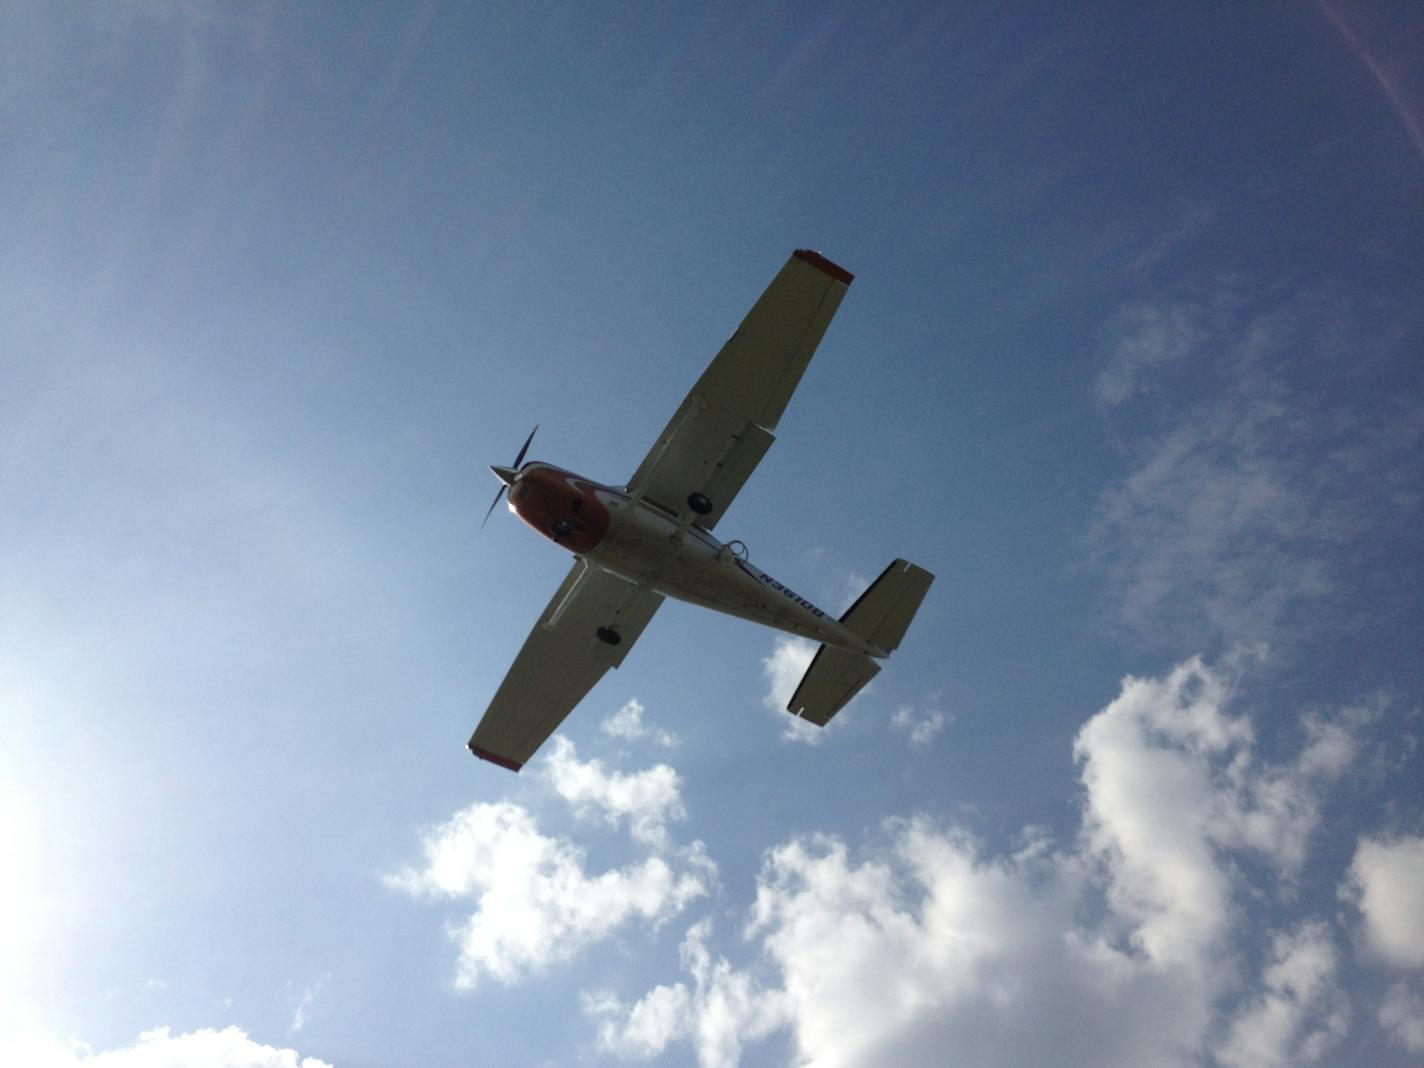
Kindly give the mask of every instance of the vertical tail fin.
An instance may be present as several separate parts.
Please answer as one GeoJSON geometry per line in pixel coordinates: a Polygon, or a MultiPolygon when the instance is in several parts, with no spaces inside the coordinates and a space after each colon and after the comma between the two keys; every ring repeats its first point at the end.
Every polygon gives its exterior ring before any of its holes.
{"type": "Polygon", "coordinates": [[[887,654],[897,648],[934,579],[934,574],[902,559],[895,559],[841,617],[840,622],[858,636],[886,651],[887,654]]]}

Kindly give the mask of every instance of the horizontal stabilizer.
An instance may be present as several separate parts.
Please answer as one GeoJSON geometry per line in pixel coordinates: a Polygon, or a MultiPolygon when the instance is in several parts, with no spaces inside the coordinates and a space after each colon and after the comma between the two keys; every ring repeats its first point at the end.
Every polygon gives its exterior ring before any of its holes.
{"type": "Polygon", "coordinates": [[[897,648],[934,579],[934,574],[902,559],[896,559],[856,601],[839,620],[851,632],[888,653],[897,648]]]}
{"type": "Polygon", "coordinates": [[[879,664],[866,655],[822,644],[786,708],[792,713],[822,727],[855,696],[880,670],[879,664]]]}

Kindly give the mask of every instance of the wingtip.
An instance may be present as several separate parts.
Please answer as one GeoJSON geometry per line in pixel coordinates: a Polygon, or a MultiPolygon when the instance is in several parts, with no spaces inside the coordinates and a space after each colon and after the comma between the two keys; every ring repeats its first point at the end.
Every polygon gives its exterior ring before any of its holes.
{"type": "Polygon", "coordinates": [[[513,760],[491,752],[471,743],[467,743],[467,749],[475,756],[481,759],[495,764],[517,773],[522,769],[522,763],[513,760]]]}
{"type": "Polygon", "coordinates": [[[829,276],[847,286],[853,282],[854,277],[852,273],[813,250],[807,249],[796,249],[793,254],[797,258],[820,270],[829,276]]]}

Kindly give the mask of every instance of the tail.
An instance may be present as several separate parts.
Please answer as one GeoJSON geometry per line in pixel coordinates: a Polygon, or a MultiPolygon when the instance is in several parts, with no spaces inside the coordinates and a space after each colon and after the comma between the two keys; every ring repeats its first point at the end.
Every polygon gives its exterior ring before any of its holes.
{"type": "MultiPolygon", "coordinates": [[[[841,617],[840,622],[856,636],[877,647],[887,656],[898,647],[934,578],[931,573],[902,559],[896,559],[841,617]]],[[[822,644],[787,707],[792,714],[823,726],[855,696],[880,670],[879,664],[868,655],[822,644]]]]}

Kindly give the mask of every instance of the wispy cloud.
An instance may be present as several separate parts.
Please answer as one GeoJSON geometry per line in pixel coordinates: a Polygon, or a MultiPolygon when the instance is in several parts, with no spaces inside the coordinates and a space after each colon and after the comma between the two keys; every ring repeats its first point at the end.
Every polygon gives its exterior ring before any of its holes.
{"type": "Polygon", "coordinates": [[[1405,979],[1392,985],[1379,1011],[1378,1018],[1381,1025],[1395,1042],[1411,1052],[1424,1053],[1424,996],[1418,983],[1405,979]]]}
{"type": "Polygon", "coordinates": [[[846,574],[834,603],[838,611],[846,611],[870,585],[872,580],[861,572],[851,571],[846,574]]]}
{"type": "Polygon", "coordinates": [[[1189,303],[1155,303],[1137,300],[1118,309],[1103,328],[1103,349],[1102,366],[1095,383],[1095,392],[1100,402],[1109,406],[1122,404],[1153,381],[1154,373],[1189,356],[1209,338],[1200,309],[1189,303]]]}
{"type": "Polygon", "coordinates": [[[294,1033],[303,1029],[308,1021],[318,999],[331,977],[330,973],[325,973],[314,982],[306,987],[296,999],[289,1030],[294,1033]]]}
{"type": "Polygon", "coordinates": [[[1098,390],[1134,443],[1130,473],[1101,494],[1086,537],[1089,552],[1105,576],[1105,600],[1119,623],[1148,645],[1224,649],[1238,643],[1272,640],[1322,626],[1346,589],[1356,590],[1412,556],[1404,549],[1424,498],[1424,476],[1418,458],[1424,426],[1424,397],[1388,387],[1384,371],[1402,360],[1409,334],[1399,314],[1374,318],[1354,299],[1316,292],[1253,299],[1235,284],[1193,304],[1176,301],[1133,302],[1110,319],[1098,390]],[[1383,376],[1368,390],[1352,388],[1349,402],[1330,383],[1367,375],[1373,367],[1383,376]]]}
{"type": "Polygon", "coordinates": [[[1176,252],[1206,230],[1215,217],[1215,211],[1206,204],[1193,203],[1182,206],[1175,222],[1158,234],[1128,266],[1128,274],[1135,276],[1146,276],[1167,261],[1176,252]]]}

